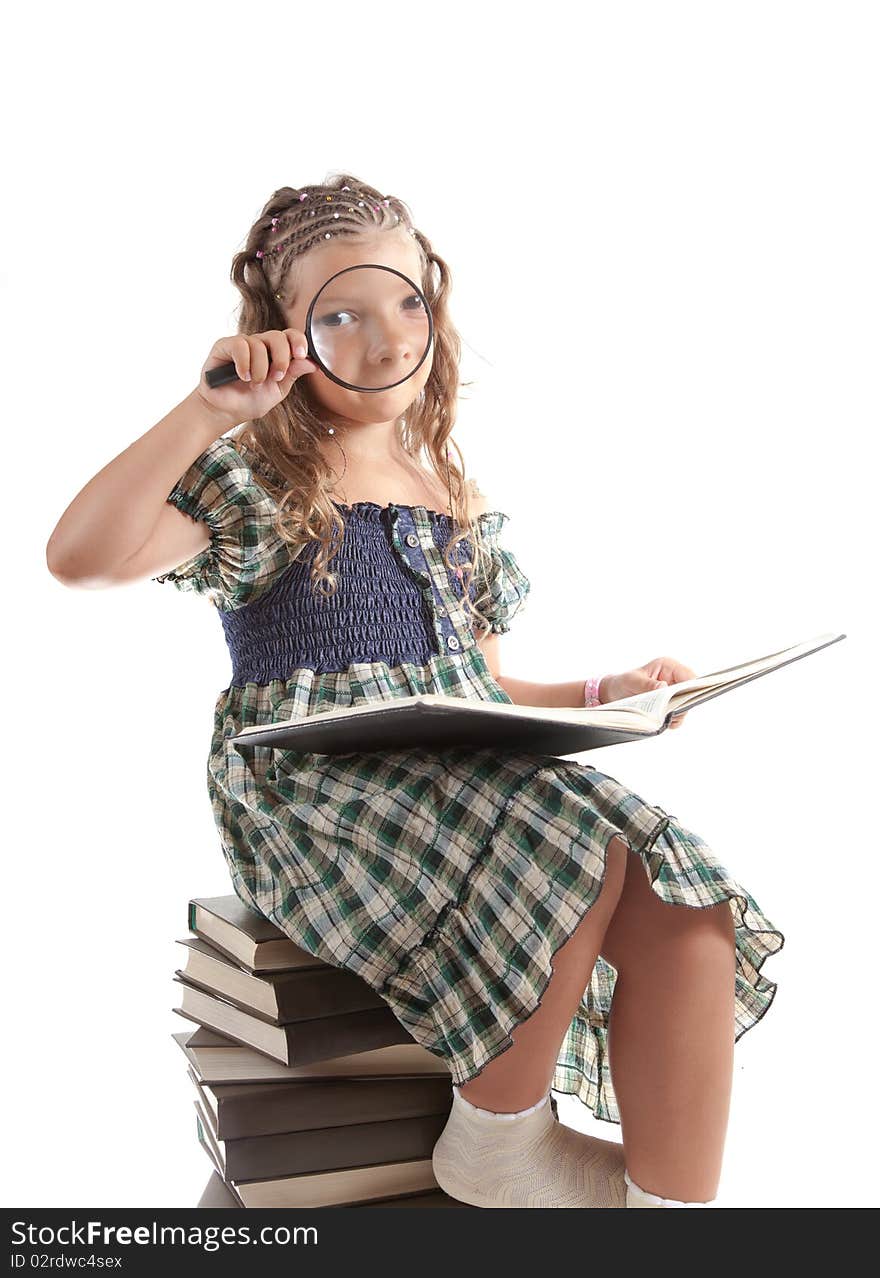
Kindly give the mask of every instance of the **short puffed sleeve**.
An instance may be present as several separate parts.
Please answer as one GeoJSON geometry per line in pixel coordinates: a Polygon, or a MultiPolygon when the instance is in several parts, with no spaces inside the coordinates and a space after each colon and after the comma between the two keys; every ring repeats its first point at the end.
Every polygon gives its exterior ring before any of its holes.
{"type": "Polygon", "coordinates": [[[530,582],[511,551],[503,543],[501,532],[509,516],[500,510],[480,514],[477,518],[483,545],[489,558],[486,567],[478,564],[471,587],[471,597],[479,610],[491,624],[489,633],[507,633],[512,620],[524,604],[530,589],[530,582]]]}
{"type": "Polygon", "coordinates": [[[232,611],[252,602],[268,589],[299,553],[279,535],[275,525],[276,504],[257,479],[253,467],[231,440],[222,437],[211,443],[177,482],[166,500],[184,513],[207,524],[211,539],[207,549],[175,568],[151,579],[160,583],[171,582],[179,589],[206,595],[220,611],[232,611]]]}

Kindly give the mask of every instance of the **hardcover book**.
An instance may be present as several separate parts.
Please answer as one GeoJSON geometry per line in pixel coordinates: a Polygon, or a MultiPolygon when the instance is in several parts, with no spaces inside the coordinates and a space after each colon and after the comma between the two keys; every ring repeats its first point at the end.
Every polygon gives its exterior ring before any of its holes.
{"type": "Polygon", "coordinates": [[[241,750],[257,746],[331,755],[406,748],[487,747],[543,753],[560,757],[610,745],[657,736],[666,729],[673,715],[683,713],[847,637],[828,632],[775,653],[665,687],[592,707],[562,708],[536,707],[435,693],[416,694],[332,709],[273,723],[247,727],[229,739],[241,750]]]}
{"type": "Polygon", "coordinates": [[[279,1023],[241,1007],[229,1000],[190,984],[176,973],[172,979],[180,985],[181,1005],[172,1009],[175,1013],[266,1054],[286,1066],[306,1065],[335,1056],[416,1041],[387,1006],[345,1013],[319,1016],[311,1019],[279,1023]]]}

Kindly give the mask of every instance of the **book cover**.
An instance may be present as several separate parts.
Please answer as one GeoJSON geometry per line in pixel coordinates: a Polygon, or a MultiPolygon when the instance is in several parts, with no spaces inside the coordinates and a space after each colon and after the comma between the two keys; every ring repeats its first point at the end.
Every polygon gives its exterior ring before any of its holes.
{"type": "Polygon", "coordinates": [[[683,713],[847,637],[829,632],[764,657],[665,687],[594,707],[556,708],[527,706],[435,693],[410,695],[329,710],[269,724],[249,726],[228,739],[241,751],[257,746],[331,755],[409,748],[491,747],[540,753],[560,757],[628,741],[643,740],[664,732],[674,714],[683,713]]]}
{"type": "Polygon", "coordinates": [[[271,1083],[214,1085],[203,1082],[190,1067],[188,1074],[210,1116],[215,1134],[225,1140],[271,1135],[282,1132],[298,1132],[370,1122],[381,1122],[450,1112],[452,1103],[451,1079],[334,1080],[326,1083],[314,1081],[271,1083]]]}
{"type": "Polygon", "coordinates": [[[173,978],[180,986],[181,1006],[172,1009],[177,1014],[213,1029],[272,1057],[287,1066],[307,1064],[327,1058],[416,1040],[387,1006],[278,1025],[223,998],[190,984],[178,973],[173,978]]]}
{"type": "Polygon", "coordinates": [[[211,897],[193,898],[189,901],[187,925],[190,931],[254,973],[327,966],[324,962],[301,948],[276,924],[244,903],[235,893],[211,897]]]}
{"type": "Polygon", "coordinates": [[[200,1025],[197,1029],[171,1034],[201,1081],[214,1084],[284,1082],[406,1078],[451,1078],[447,1061],[414,1042],[346,1054],[305,1065],[288,1067],[252,1048],[200,1025]]]}
{"type": "Polygon", "coordinates": [[[177,971],[186,980],[279,1023],[386,1006],[387,1002],[356,973],[331,965],[257,974],[234,962],[199,937],[185,937],[176,939],[188,952],[186,967],[177,971]]]}
{"type": "Polygon", "coordinates": [[[236,1182],[328,1172],[342,1172],[413,1160],[431,1160],[432,1152],[448,1120],[448,1112],[430,1115],[289,1133],[281,1132],[258,1137],[224,1140],[218,1137],[212,1126],[209,1114],[197,1098],[194,1103],[201,1122],[216,1148],[224,1179],[236,1182]]]}
{"type": "Polygon", "coordinates": [[[202,1117],[196,1103],[197,1136],[221,1179],[225,1181],[244,1207],[249,1209],[304,1208],[365,1205],[398,1196],[439,1191],[430,1158],[406,1160],[398,1163],[354,1168],[284,1177],[271,1177],[260,1180],[240,1180],[234,1177],[225,1177],[221,1164],[222,1156],[210,1130],[207,1116],[202,1117]]]}

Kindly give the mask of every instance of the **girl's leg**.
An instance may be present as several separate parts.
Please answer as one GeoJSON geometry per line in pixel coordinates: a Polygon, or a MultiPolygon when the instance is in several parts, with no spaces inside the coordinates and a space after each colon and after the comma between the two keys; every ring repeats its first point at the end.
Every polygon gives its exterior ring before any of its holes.
{"type": "Polygon", "coordinates": [[[617,971],[609,1028],[609,1061],[620,1114],[627,1171],[638,1186],[651,1193],[688,1202],[710,1201],[717,1194],[729,1113],[733,1070],[735,965],[734,921],[728,902],[699,910],[662,902],[652,890],[641,861],[629,860],[621,899],[602,941],[601,954],[617,971]]]}
{"type": "Polygon", "coordinates": [[[553,973],[538,1009],[512,1033],[513,1045],[489,1062],[477,1077],[459,1088],[460,1094],[473,1105],[496,1112],[521,1111],[536,1103],[550,1091],[560,1045],[572,1021],[600,952],[606,930],[621,897],[626,869],[627,844],[615,836],[608,845],[605,880],[596,900],[569,940],[557,951],[552,963],[553,973]]]}

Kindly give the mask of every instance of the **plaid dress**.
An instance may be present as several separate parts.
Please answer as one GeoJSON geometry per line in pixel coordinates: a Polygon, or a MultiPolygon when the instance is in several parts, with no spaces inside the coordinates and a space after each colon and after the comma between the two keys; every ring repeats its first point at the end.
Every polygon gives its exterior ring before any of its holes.
{"type": "MultiPolygon", "coordinates": [[[[217,697],[207,770],[208,792],[235,893],[317,958],[357,973],[380,994],[414,1039],[446,1062],[456,1085],[469,1081],[512,1043],[511,1032],[537,1009],[552,973],[551,962],[601,891],[608,843],[617,834],[640,859],[653,890],[666,903],[697,909],[728,901],[736,925],[735,1036],[737,1040],[767,1012],[778,987],[760,974],[764,960],[783,946],[784,937],[700,837],[662,809],[590,765],[541,754],[472,748],[416,749],[328,756],[258,746],[241,751],[227,740],[244,727],[427,691],[511,703],[489,670],[463,605],[460,579],[442,562],[452,517],[418,506],[361,502],[339,507],[347,526],[332,567],[339,574],[338,592],[328,600],[312,596],[308,572],[315,542],[297,552],[273,526],[276,506],[260,479],[270,474],[261,456],[226,436],[213,442],[179,480],[167,500],[209,528],[212,542],[202,553],[155,579],[205,596],[218,610],[232,658],[232,681],[217,697]]],[[[600,956],[561,1047],[552,1084],[555,1091],[576,1096],[602,1121],[621,1122],[608,1063],[607,1036],[616,970],[600,956]]],[[[472,589],[495,633],[505,632],[528,595],[529,581],[500,536],[508,515],[494,511],[478,516],[490,563],[472,589]]],[[[470,556],[467,541],[458,548],[462,562],[470,556]]]]}

